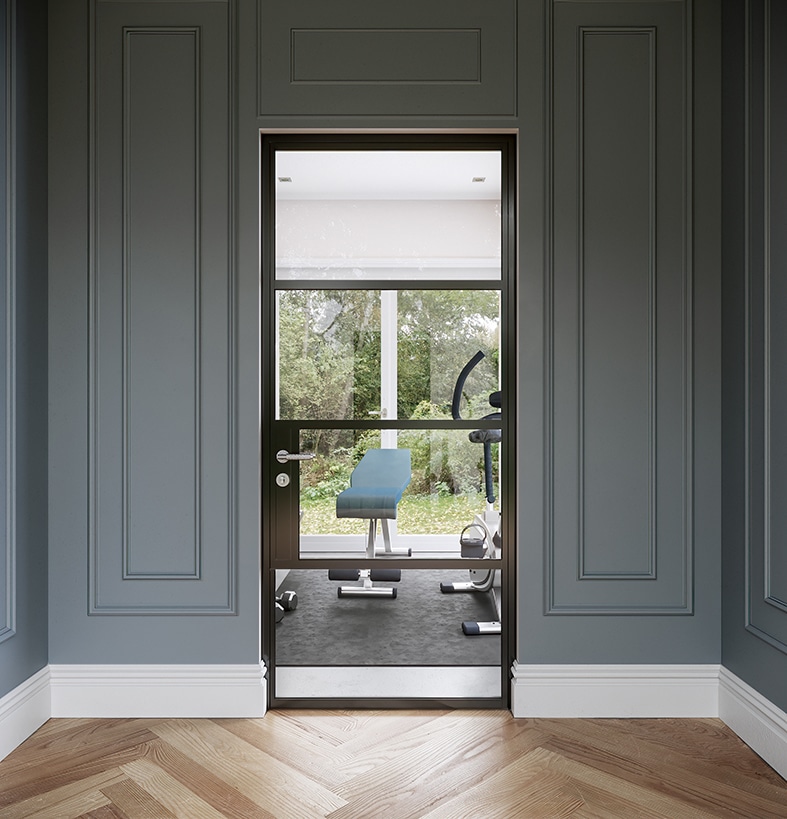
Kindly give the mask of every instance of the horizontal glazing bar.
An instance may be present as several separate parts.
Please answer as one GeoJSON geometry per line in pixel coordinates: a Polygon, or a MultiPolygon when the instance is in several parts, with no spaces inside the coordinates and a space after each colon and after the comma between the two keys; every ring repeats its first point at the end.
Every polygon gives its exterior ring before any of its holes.
{"type": "Polygon", "coordinates": [[[342,429],[377,430],[395,429],[400,430],[437,429],[500,429],[502,425],[502,420],[463,419],[459,420],[427,420],[412,420],[400,419],[367,421],[353,420],[341,420],[321,419],[319,420],[278,420],[273,423],[283,430],[314,429],[342,429]]]}
{"type": "Polygon", "coordinates": [[[406,280],[381,280],[363,279],[359,280],[337,279],[277,279],[274,285],[274,291],[283,290],[390,290],[402,291],[423,290],[502,290],[502,284],[500,280],[459,280],[455,281],[441,280],[406,280]]]}
{"type": "MultiPolygon", "coordinates": [[[[441,558],[427,557],[421,558],[415,556],[407,558],[367,558],[363,555],[354,558],[302,557],[296,560],[272,561],[271,568],[279,569],[401,569],[426,570],[430,569],[449,570],[477,570],[481,571],[498,570],[503,569],[503,559],[441,558]]],[[[457,577],[458,580],[464,580],[464,577],[457,577]]]]}

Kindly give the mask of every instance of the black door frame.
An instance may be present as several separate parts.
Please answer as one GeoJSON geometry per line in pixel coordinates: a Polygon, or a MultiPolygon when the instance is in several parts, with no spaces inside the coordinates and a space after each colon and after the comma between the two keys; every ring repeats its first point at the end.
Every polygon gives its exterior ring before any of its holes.
{"type": "MultiPolygon", "coordinates": [[[[516,319],[516,136],[510,133],[438,134],[407,134],[261,133],[261,214],[260,304],[261,494],[262,636],[261,655],[269,674],[268,707],[343,708],[510,708],[510,671],[516,655],[516,545],[516,470],[516,380],[518,353],[516,319]],[[495,422],[507,444],[501,452],[501,534],[503,539],[501,605],[501,698],[413,699],[367,698],[283,699],[275,697],[275,625],[273,611],[276,560],[272,559],[271,544],[290,535],[276,512],[282,505],[282,495],[277,493],[275,452],[282,448],[281,438],[273,439],[275,364],[268,345],[275,325],[275,291],[289,286],[275,280],[275,151],[290,150],[501,150],[502,167],[501,216],[501,282],[485,282],[485,287],[501,291],[501,358],[502,422],[495,422]]],[[[414,424],[405,420],[352,421],[330,421],[331,428],[402,429],[414,424]]],[[[391,289],[397,282],[370,280],[325,282],[325,288],[391,289]]],[[[402,564],[402,568],[456,568],[449,560],[421,561],[402,564]]],[[[417,428],[478,427],[480,422],[418,422],[417,428]]],[[[462,289],[462,285],[444,281],[418,282],[418,289],[462,289]]],[[[309,560],[299,567],[315,569],[343,566],[340,560],[309,560]]],[[[310,422],[291,421],[292,428],[307,428],[310,422]]],[[[290,508],[283,513],[287,519],[298,512],[290,508]]],[[[302,289],[307,283],[296,280],[292,285],[302,289]]],[[[357,560],[349,562],[345,568],[356,568],[357,560]]],[[[325,420],[311,426],[325,427],[325,420]]]]}

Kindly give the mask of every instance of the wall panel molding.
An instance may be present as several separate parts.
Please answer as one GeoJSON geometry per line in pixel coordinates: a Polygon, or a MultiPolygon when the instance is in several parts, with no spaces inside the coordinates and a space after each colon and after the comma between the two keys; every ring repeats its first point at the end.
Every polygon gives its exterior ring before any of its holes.
{"type": "Polygon", "coordinates": [[[690,614],[693,610],[693,399],[691,179],[692,169],[690,3],[657,2],[628,4],[599,2],[554,4],[550,40],[551,257],[546,321],[549,353],[548,374],[545,576],[546,613],[558,615],[619,614],[690,614]]]}
{"type": "MultiPolygon", "coordinates": [[[[579,387],[578,414],[579,436],[579,579],[656,579],[656,432],[654,407],[657,395],[656,364],[656,289],[655,285],[656,193],[656,96],[655,27],[580,27],[577,40],[578,92],[577,142],[579,147],[578,166],[578,186],[579,192],[577,230],[579,248],[578,269],[578,335],[579,387]],[[642,553],[627,568],[604,566],[605,556],[599,555],[600,565],[592,569],[593,559],[588,554],[586,538],[586,497],[593,484],[592,472],[588,481],[586,421],[586,351],[589,345],[586,329],[586,289],[594,283],[586,281],[585,225],[592,219],[592,206],[588,211],[585,183],[589,171],[586,167],[585,111],[586,89],[594,84],[589,69],[586,45],[588,39],[625,38],[643,41],[648,67],[647,93],[642,95],[648,105],[647,134],[643,134],[647,149],[648,248],[645,269],[646,281],[638,294],[644,303],[639,305],[647,319],[643,325],[647,348],[647,385],[640,398],[645,405],[643,415],[648,428],[640,430],[647,442],[647,455],[641,461],[645,473],[643,477],[647,508],[642,509],[641,521],[646,528],[638,545],[642,553]]],[[[596,159],[590,148],[591,161],[596,159]]],[[[609,79],[604,84],[609,88],[609,79]]]]}
{"type": "Polygon", "coordinates": [[[16,211],[16,176],[15,137],[16,127],[15,58],[14,34],[16,18],[15,0],[7,0],[0,5],[0,23],[2,27],[2,64],[4,71],[3,81],[0,87],[0,109],[3,119],[0,136],[0,156],[2,160],[2,202],[0,206],[3,227],[2,246],[2,274],[0,278],[0,290],[2,294],[2,324],[0,328],[0,350],[2,395],[0,402],[0,458],[2,473],[2,486],[0,490],[0,618],[0,643],[16,635],[16,367],[15,362],[16,340],[16,228],[14,215],[16,211]]]}
{"type": "Polygon", "coordinates": [[[291,84],[477,84],[481,82],[481,29],[421,28],[294,28],[291,32],[291,84]],[[442,55],[439,63],[428,57],[433,49],[442,55]],[[374,54],[374,60],[370,65],[369,54],[374,54]]]}
{"type": "Polygon", "coordinates": [[[236,111],[231,86],[233,75],[235,2],[143,3],[96,0],[92,3],[89,290],[89,614],[235,614],[236,608],[237,525],[235,414],[236,399],[234,211],[233,180],[236,111]]]}
{"type": "MultiPolygon", "coordinates": [[[[201,553],[201,410],[200,406],[201,270],[201,183],[199,135],[201,131],[200,78],[203,68],[199,27],[125,27],[123,45],[123,265],[122,418],[123,422],[122,519],[123,579],[200,579],[201,553]],[[179,549],[177,559],[168,566],[157,566],[157,554],[135,553],[130,516],[135,505],[133,473],[139,472],[137,483],[143,495],[147,474],[166,467],[153,452],[135,470],[135,431],[142,437],[149,433],[151,423],[167,422],[170,439],[185,433],[183,444],[193,447],[191,498],[179,497],[181,503],[193,504],[190,528],[184,519],[179,524],[188,532],[191,548],[179,549]],[[188,157],[179,179],[172,178],[172,197],[168,206],[191,214],[181,227],[180,248],[193,244],[187,268],[178,276],[177,309],[162,310],[160,302],[145,304],[145,294],[156,285],[146,279],[136,256],[145,254],[145,246],[156,241],[157,224],[146,224],[140,213],[154,211],[158,190],[150,185],[145,166],[151,151],[168,149],[174,155],[162,158],[161,167],[177,164],[177,153],[188,157]],[[132,351],[146,346],[146,338],[153,330],[166,335],[166,325],[177,326],[179,336],[188,322],[194,359],[186,368],[188,351],[182,348],[176,369],[189,375],[190,413],[180,410],[163,419],[159,407],[144,407],[141,418],[135,419],[132,405],[133,397],[142,387],[154,392],[159,385],[146,383],[152,349],[137,368],[132,351]],[[166,100],[147,100],[144,79],[139,90],[135,85],[135,69],[142,73],[157,73],[173,95],[169,105],[166,100]],[[140,304],[135,304],[135,270],[142,273],[140,304]],[[162,144],[157,135],[163,130],[172,133],[171,142],[162,144]],[[142,178],[145,190],[137,194],[133,180],[142,178]],[[166,77],[155,71],[159,62],[168,68],[166,77]],[[177,103],[182,108],[179,119],[171,113],[177,103]],[[142,337],[137,341],[132,335],[136,327],[142,337]],[[154,117],[152,105],[163,110],[154,117]],[[140,54],[134,59],[135,43],[140,54]],[[179,308],[191,304],[185,312],[179,308]]],[[[140,515],[150,510],[151,497],[140,502],[140,515]]],[[[166,479],[169,484],[179,477],[174,473],[166,479]]]]}

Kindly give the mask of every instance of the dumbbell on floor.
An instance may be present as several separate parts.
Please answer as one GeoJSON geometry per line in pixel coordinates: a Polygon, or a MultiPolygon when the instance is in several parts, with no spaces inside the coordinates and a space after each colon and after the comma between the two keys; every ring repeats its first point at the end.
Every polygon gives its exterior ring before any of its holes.
{"type": "Polygon", "coordinates": [[[297,606],[297,594],[293,591],[287,590],[276,596],[274,608],[275,614],[275,622],[278,623],[283,619],[285,612],[294,610],[297,606]]]}
{"type": "Polygon", "coordinates": [[[275,602],[281,606],[284,611],[292,611],[296,609],[298,600],[297,598],[297,594],[293,591],[288,590],[283,592],[275,598],[275,602]]]}

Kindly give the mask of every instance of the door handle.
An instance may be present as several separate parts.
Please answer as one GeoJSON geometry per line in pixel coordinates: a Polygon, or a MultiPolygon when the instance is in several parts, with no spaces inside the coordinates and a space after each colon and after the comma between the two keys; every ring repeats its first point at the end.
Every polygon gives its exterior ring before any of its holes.
{"type": "Polygon", "coordinates": [[[290,461],[300,461],[315,459],[315,454],[310,452],[298,453],[290,453],[286,450],[282,449],[277,452],[276,459],[280,464],[284,464],[290,461]]]}

